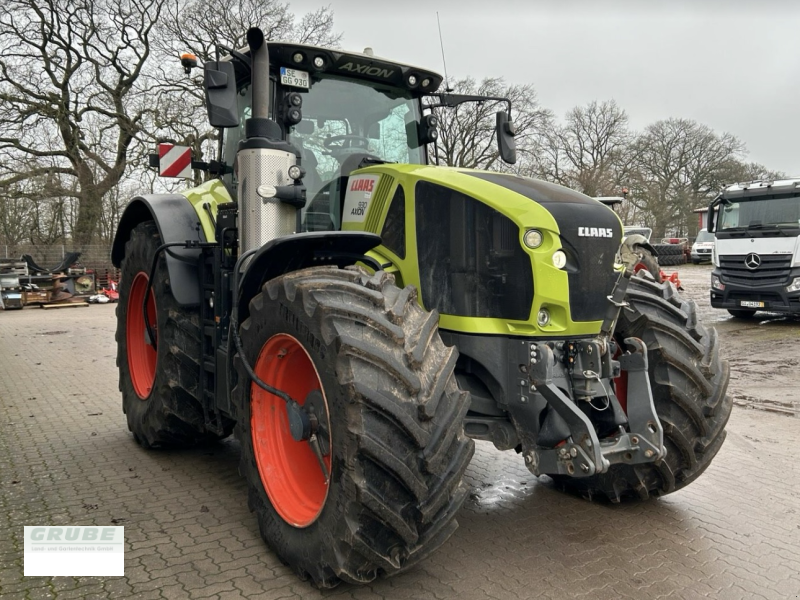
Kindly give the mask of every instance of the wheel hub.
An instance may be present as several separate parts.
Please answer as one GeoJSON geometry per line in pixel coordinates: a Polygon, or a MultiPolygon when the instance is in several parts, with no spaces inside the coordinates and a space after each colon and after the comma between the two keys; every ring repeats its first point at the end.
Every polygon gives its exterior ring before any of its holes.
{"type": "Polygon", "coordinates": [[[331,467],[330,444],[327,403],[320,378],[308,353],[299,341],[287,334],[277,334],[268,339],[263,346],[254,366],[254,373],[264,382],[298,400],[288,402],[264,390],[255,384],[251,384],[251,438],[256,462],[263,486],[276,512],[288,523],[296,527],[306,527],[317,519],[327,499],[331,467]]]}

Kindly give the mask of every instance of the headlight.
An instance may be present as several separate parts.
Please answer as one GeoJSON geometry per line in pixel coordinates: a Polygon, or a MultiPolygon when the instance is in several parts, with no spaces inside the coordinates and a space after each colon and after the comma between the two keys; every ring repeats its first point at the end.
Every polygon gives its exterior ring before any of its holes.
{"type": "Polygon", "coordinates": [[[549,323],[550,319],[550,315],[549,311],[545,308],[541,308],[537,316],[537,323],[540,327],[544,327],[549,323]]]}
{"type": "Polygon", "coordinates": [[[797,278],[794,278],[790,285],[786,288],[787,292],[791,293],[793,292],[800,291],[800,277],[795,277],[797,278]]]}
{"type": "Polygon", "coordinates": [[[566,254],[561,250],[557,250],[552,257],[553,263],[557,268],[562,269],[566,266],[567,260],[566,254]]]}
{"type": "Polygon", "coordinates": [[[724,291],[725,289],[725,285],[723,284],[718,276],[712,275],[711,278],[711,284],[713,289],[720,291],[724,291]]]}
{"type": "Polygon", "coordinates": [[[523,240],[526,246],[532,249],[537,248],[542,245],[543,241],[543,236],[541,232],[535,229],[531,229],[526,232],[523,238],[523,240]]]}

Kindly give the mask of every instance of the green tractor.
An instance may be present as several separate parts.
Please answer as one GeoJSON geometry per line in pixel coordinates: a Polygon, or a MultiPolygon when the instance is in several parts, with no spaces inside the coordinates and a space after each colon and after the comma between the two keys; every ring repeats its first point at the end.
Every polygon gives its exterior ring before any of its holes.
{"type": "MultiPolygon", "coordinates": [[[[248,48],[203,66],[209,122],[221,132],[221,160],[202,165],[214,176],[204,184],[179,194],[137,196],[124,211],[114,244],[113,260],[122,270],[116,339],[123,408],[135,440],[144,447],[175,447],[222,439],[233,432],[241,445],[241,472],[249,484],[249,501],[267,545],[302,577],[323,588],[397,573],[425,558],[456,530],[456,514],[467,493],[461,480],[479,439],[518,453],[533,474],[551,476],[557,486],[588,497],[647,498],[679,490],[701,474],[721,447],[730,410],[727,363],[720,359],[716,333],[699,324],[695,308],[669,285],[638,277],[617,260],[623,227],[614,212],[591,198],[559,186],[509,174],[429,166],[428,148],[436,139],[437,120],[430,108],[492,99],[436,93],[442,78],[433,72],[361,54],[288,43],[266,42],[260,29],[248,31],[248,48]]],[[[496,115],[499,153],[507,163],[516,160],[510,106],[496,115]]]]}

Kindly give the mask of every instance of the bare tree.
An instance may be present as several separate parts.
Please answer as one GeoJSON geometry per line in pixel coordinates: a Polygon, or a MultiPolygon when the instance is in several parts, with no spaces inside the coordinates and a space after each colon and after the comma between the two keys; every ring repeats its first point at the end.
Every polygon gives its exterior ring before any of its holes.
{"type": "Polygon", "coordinates": [[[137,84],[150,54],[150,37],[155,23],[159,18],[163,0],[9,0],[0,6],[0,132],[0,188],[47,174],[57,176],[55,195],[78,199],[79,211],[72,237],[79,246],[91,243],[102,211],[102,198],[119,182],[125,171],[129,149],[138,131],[142,115],[150,108],[137,84]],[[33,165],[32,158],[39,159],[39,165],[33,165]]]}
{"type": "MultiPolygon", "coordinates": [[[[217,158],[215,143],[218,139],[218,132],[210,127],[205,118],[205,102],[200,75],[187,77],[182,71],[178,58],[183,51],[193,53],[203,62],[217,59],[218,48],[241,49],[246,45],[245,34],[251,26],[260,26],[268,40],[286,41],[337,48],[343,35],[334,31],[333,24],[334,16],[331,7],[323,7],[303,15],[297,15],[290,10],[289,4],[278,0],[221,0],[166,0],[163,15],[157,27],[157,35],[153,41],[155,60],[146,74],[152,110],[140,136],[144,144],[139,158],[144,165],[144,154],[160,140],[170,140],[179,145],[192,147],[194,159],[201,160],[207,157],[217,158]]],[[[201,183],[203,174],[195,170],[194,185],[201,183]]]]}
{"type": "Polygon", "coordinates": [[[704,206],[715,192],[724,184],[732,165],[744,152],[744,144],[729,133],[718,134],[708,127],[691,120],[674,118],[656,122],[647,127],[633,144],[635,174],[631,188],[631,201],[643,212],[645,223],[653,228],[656,237],[663,235],[670,229],[686,233],[693,222],[692,210],[704,206]]]}
{"type": "Polygon", "coordinates": [[[758,163],[752,162],[743,162],[734,160],[730,162],[728,171],[723,175],[725,184],[729,184],[759,180],[773,180],[771,181],[790,178],[786,173],[779,171],[771,170],[758,163]]]}
{"type": "Polygon", "coordinates": [[[541,162],[541,175],[545,178],[573,188],[593,197],[601,195],[615,195],[622,186],[629,162],[629,146],[632,136],[628,129],[628,116],[614,100],[599,103],[594,101],[583,107],[575,107],[567,113],[564,125],[551,124],[546,133],[541,162]]]}
{"type": "MultiPolygon", "coordinates": [[[[444,108],[434,109],[439,118],[438,163],[450,166],[488,169],[492,168],[507,169],[500,160],[495,137],[495,115],[497,111],[505,108],[505,104],[492,101],[465,103],[454,109],[444,108]]],[[[473,77],[455,81],[453,88],[455,93],[509,98],[512,103],[512,114],[517,132],[516,139],[520,162],[530,160],[538,151],[541,136],[546,124],[551,117],[550,112],[540,107],[532,85],[507,85],[502,78],[486,78],[479,85],[473,77]]]]}
{"type": "Polygon", "coordinates": [[[181,52],[192,52],[204,61],[215,59],[217,46],[222,45],[238,50],[246,45],[245,34],[250,27],[257,26],[262,29],[267,40],[286,41],[337,48],[343,34],[333,32],[333,12],[330,7],[323,7],[299,17],[290,11],[289,4],[278,0],[169,0],[165,8],[165,13],[159,28],[160,33],[158,45],[159,53],[176,56],[181,52]]]}

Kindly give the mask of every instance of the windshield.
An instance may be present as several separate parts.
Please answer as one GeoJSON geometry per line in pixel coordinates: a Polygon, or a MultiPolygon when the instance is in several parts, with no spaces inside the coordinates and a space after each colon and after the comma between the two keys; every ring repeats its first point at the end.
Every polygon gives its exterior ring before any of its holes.
{"type": "MultiPolygon", "coordinates": [[[[419,101],[399,88],[333,77],[326,77],[312,83],[310,91],[302,92],[302,121],[289,129],[288,140],[301,152],[301,163],[306,172],[303,181],[307,190],[307,203],[302,212],[302,230],[334,230],[340,228],[341,212],[345,186],[344,179],[366,159],[409,164],[426,164],[425,146],[419,146],[417,126],[421,116],[419,101]]],[[[225,129],[223,161],[232,168],[239,140],[243,139],[245,122],[251,115],[251,90],[248,86],[239,91],[240,127],[225,129]]],[[[272,108],[281,102],[271,85],[270,117],[275,118],[272,108]]],[[[234,190],[238,182],[235,173],[227,173],[224,179],[234,190]]],[[[284,87],[280,91],[286,94],[300,89],[284,87]]]]}
{"type": "Polygon", "coordinates": [[[710,233],[705,230],[701,230],[698,234],[696,240],[697,243],[701,243],[714,242],[716,237],[711,233],[710,233]]]}
{"type": "Polygon", "coordinates": [[[420,117],[419,102],[399,89],[351,80],[329,77],[313,83],[310,90],[303,94],[302,121],[289,130],[289,141],[302,152],[301,162],[306,171],[307,205],[303,212],[303,222],[305,230],[338,229],[340,225],[340,212],[344,189],[343,180],[366,159],[390,162],[417,164],[425,164],[425,149],[418,144],[416,124],[420,117]]]}
{"type": "Polygon", "coordinates": [[[764,199],[742,200],[737,202],[723,203],[720,207],[718,231],[723,232],[727,230],[742,229],[762,229],[772,226],[787,226],[796,227],[800,226],[800,196],[764,199]]]}

